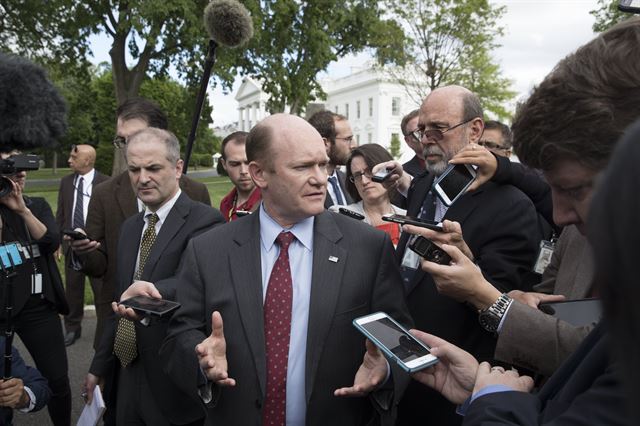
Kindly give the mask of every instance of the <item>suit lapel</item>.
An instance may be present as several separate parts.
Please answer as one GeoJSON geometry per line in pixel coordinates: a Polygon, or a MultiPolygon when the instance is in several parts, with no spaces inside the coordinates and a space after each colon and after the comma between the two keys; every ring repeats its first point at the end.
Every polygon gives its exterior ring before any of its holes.
{"type": "Polygon", "coordinates": [[[346,265],[348,253],[336,243],[343,237],[341,232],[330,213],[325,212],[315,217],[314,230],[312,280],[308,322],[307,341],[306,368],[305,375],[306,398],[308,403],[313,388],[319,361],[331,324],[342,283],[343,272],[346,265]],[[338,258],[337,262],[332,262],[328,258],[338,258]]]}
{"type": "Polygon", "coordinates": [[[170,211],[157,236],[148,258],[143,272],[142,279],[148,281],[153,275],[153,271],[162,254],[169,245],[173,238],[183,226],[190,211],[190,207],[188,203],[188,199],[183,191],[170,211]]]}
{"type": "Polygon", "coordinates": [[[229,259],[232,282],[235,290],[241,321],[246,334],[248,344],[256,364],[258,378],[263,395],[266,395],[266,360],[264,330],[262,282],[259,214],[255,213],[249,217],[241,219],[247,222],[245,227],[237,227],[238,231],[234,237],[234,241],[227,244],[231,245],[229,252],[229,259]]]}

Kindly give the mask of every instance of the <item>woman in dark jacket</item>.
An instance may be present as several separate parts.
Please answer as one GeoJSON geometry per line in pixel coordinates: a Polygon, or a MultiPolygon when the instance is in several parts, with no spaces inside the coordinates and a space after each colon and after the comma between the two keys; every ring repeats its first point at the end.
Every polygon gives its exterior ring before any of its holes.
{"type": "MultiPolygon", "coordinates": [[[[17,242],[23,262],[14,268],[15,276],[8,279],[3,276],[0,286],[0,329],[5,330],[7,325],[7,313],[5,308],[8,303],[13,307],[11,321],[13,330],[18,334],[33,358],[38,369],[48,381],[52,394],[48,407],[50,417],[55,425],[69,425],[71,414],[71,393],[69,384],[67,359],[62,328],[59,314],[66,314],[68,310],[60,275],[52,255],[59,246],[59,236],[51,208],[43,198],[29,198],[22,195],[27,173],[21,171],[9,176],[0,177],[3,181],[0,186],[12,191],[0,198],[0,244],[17,242]],[[12,287],[12,297],[6,300],[8,284],[12,287]]],[[[8,157],[13,153],[0,153],[3,159],[8,157]]]]}

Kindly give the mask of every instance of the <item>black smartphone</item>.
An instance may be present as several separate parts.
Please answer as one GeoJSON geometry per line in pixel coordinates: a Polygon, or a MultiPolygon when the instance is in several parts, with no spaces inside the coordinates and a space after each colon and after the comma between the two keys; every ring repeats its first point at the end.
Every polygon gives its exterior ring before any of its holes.
{"type": "Polygon", "coordinates": [[[172,312],[180,307],[180,303],[168,300],[158,299],[147,296],[136,296],[120,302],[120,304],[146,314],[162,317],[172,312]]]}
{"type": "Polygon", "coordinates": [[[243,210],[236,210],[235,213],[237,217],[241,217],[249,215],[253,212],[249,211],[243,210]]]}
{"type": "Polygon", "coordinates": [[[590,298],[585,299],[568,300],[556,302],[542,303],[538,306],[541,311],[554,316],[559,319],[569,323],[575,326],[582,326],[597,323],[600,319],[602,315],[602,308],[600,299],[590,298]]]}
{"type": "Polygon", "coordinates": [[[65,229],[64,231],[63,229],[63,234],[68,236],[74,240],[81,240],[88,239],[88,236],[81,232],[70,229],[65,229]]]}
{"type": "Polygon", "coordinates": [[[373,175],[371,179],[374,182],[381,183],[385,181],[391,174],[391,170],[383,169],[373,175]]]}
{"type": "Polygon", "coordinates": [[[640,0],[619,0],[618,9],[621,11],[631,13],[640,14],[640,0]]]}
{"type": "Polygon", "coordinates": [[[476,172],[472,165],[465,164],[450,164],[438,179],[434,182],[433,186],[436,193],[443,203],[447,206],[451,205],[460,197],[464,194],[466,190],[471,184],[475,180],[476,172]]]}
{"type": "Polygon", "coordinates": [[[431,354],[428,346],[424,344],[407,331],[407,330],[385,313],[381,312],[375,313],[354,319],[353,323],[355,327],[407,372],[415,372],[430,366],[438,362],[438,358],[431,354]]]}
{"type": "Polygon", "coordinates": [[[394,214],[387,215],[383,215],[381,220],[402,224],[408,224],[434,230],[439,232],[443,232],[443,228],[441,223],[432,221],[425,220],[409,216],[394,214]]]}
{"type": "Polygon", "coordinates": [[[425,259],[432,262],[444,265],[449,265],[452,259],[445,251],[430,240],[422,236],[417,235],[409,243],[408,247],[425,259]]]}
{"type": "Polygon", "coordinates": [[[342,214],[355,219],[358,220],[364,220],[365,216],[359,213],[344,207],[339,207],[339,212],[342,214]]]}

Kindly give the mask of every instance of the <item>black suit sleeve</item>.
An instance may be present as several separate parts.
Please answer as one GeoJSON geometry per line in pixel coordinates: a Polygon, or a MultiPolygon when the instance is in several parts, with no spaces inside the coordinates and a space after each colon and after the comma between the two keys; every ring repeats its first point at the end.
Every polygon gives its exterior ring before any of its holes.
{"type": "Polygon", "coordinates": [[[506,425],[533,426],[541,425],[550,426],[582,425],[586,426],[595,425],[627,425],[624,394],[613,368],[609,367],[605,373],[597,378],[586,390],[570,400],[564,398],[550,399],[543,402],[537,395],[521,392],[503,392],[485,395],[475,400],[470,406],[465,417],[464,426],[483,426],[506,425]]]}

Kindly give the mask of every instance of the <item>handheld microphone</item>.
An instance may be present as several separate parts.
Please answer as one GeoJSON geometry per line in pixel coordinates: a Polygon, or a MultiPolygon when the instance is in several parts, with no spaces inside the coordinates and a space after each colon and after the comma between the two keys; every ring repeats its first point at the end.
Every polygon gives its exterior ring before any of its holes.
{"type": "Polygon", "coordinates": [[[213,0],[206,7],[204,13],[204,21],[205,27],[210,37],[209,46],[203,74],[194,112],[191,129],[186,146],[183,173],[187,174],[188,167],[207,88],[211,70],[215,62],[215,52],[218,45],[233,48],[246,43],[253,35],[253,24],[247,8],[236,0],[213,0]]]}
{"type": "Polygon", "coordinates": [[[41,67],[28,60],[15,55],[0,53],[0,146],[3,151],[10,151],[14,149],[26,150],[38,147],[50,148],[56,146],[58,140],[65,132],[67,128],[66,115],[66,104],[62,97],[47,77],[45,70],[41,67]]]}

